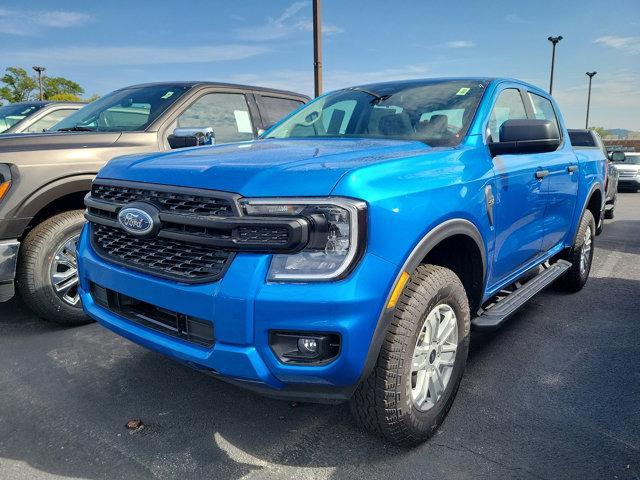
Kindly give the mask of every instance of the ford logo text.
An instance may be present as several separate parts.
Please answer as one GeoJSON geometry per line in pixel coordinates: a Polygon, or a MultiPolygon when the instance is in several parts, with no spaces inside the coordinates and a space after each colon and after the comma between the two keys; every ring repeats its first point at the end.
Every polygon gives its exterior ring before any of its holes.
{"type": "Polygon", "coordinates": [[[134,235],[141,236],[147,234],[153,230],[154,225],[152,217],[146,212],[138,208],[129,207],[121,210],[118,215],[118,221],[123,228],[128,232],[134,235]]]}

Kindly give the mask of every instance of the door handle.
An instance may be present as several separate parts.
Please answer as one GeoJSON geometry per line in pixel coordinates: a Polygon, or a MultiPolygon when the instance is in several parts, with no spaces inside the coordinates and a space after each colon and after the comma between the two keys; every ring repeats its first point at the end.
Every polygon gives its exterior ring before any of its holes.
{"type": "Polygon", "coordinates": [[[539,170],[535,172],[535,175],[536,179],[540,180],[544,178],[548,175],[549,175],[549,170],[539,170]]]}
{"type": "Polygon", "coordinates": [[[567,168],[567,170],[570,174],[578,170],[578,166],[576,165],[569,165],[567,168]]]}

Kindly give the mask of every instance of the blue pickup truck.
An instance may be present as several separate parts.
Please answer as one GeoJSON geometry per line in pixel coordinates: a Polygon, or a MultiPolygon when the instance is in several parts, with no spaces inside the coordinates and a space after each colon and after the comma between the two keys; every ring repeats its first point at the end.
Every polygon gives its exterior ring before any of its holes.
{"type": "Polygon", "coordinates": [[[459,78],[402,81],[348,88],[323,95],[281,121],[255,141],[116,158],[102,168],[85,200],[87,222],[78,245],[81,299],[87,314],[118,334],[211,375],[260,392],[285,398],[319,402],[350,401],[355,418],[367,429],[399,445],[411,445],[424,441],[437,430],[452,404],[465,369],[471,329],[491,330],[500,326],[532,296],[553,283],[561,289],[573,293],[585,286],[593,259],[595,231],[604,207],[605,156],[596,149],[575,155],[555,100],[537,87],[511,79],[459,78]]]}

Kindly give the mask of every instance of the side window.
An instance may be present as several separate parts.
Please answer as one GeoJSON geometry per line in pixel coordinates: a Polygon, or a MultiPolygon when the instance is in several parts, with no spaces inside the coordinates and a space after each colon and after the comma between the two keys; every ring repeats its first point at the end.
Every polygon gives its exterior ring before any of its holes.
{"type": "Polygon", "coordinates": [[[266,127],[270,127],[296,109],[303,105],[303,102],[297,100],[277,97],[273,97],[261,95],[262,104],[264,108],[262,110],[266,127]]]}
{"type": "Polygon", "coordinates": [[[214,132],[216,143],[227,143],[254,139],[254,131],[247,102],[244,94],[234,93],[211,93],[203,96],[185,110],[178,118],[176,123],[178,128],[188,128],[211,127],[214,132]]]}
{"type": "Polygon", "coordinates": [[[519,90],[515,89],[505,89],[500,94],[495,104],[489,120],[488,128],[491,142],[499,142],[500,127],[506,120],[521,119],[527,119],[525,107],[521,96],[519,90]]]}
{"type": "Polygon", "coordinates": [[[32,133],[40,133],[47,130],[56,124],[64,119],[71,114],[78,110],[72,109],[59,109],[61,110],[56,110],[46,115],[35,122],[26,129],[25,128],[25,132],[32,133]]]}
{"type": "Polygon", "coordinates": [[[551,101],[546,98],[536,94],[528,92],[529,97],[532,103],[533,108],[534,112],[534,118],[539,119],[545,120],[549,120],[553,122],[558,132],[560,131],[558,125],[557,118],[551,101]]]}

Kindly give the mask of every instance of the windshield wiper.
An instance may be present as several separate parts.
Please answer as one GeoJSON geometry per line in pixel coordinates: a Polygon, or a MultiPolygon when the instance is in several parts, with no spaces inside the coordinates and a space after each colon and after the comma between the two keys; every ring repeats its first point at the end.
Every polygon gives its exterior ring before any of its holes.
{"type": "Polygon", "coordinates": [[[97,130],[91,128],[79,126],[73,126],[75,127],[61,128],[56,131],[68,131],[87,132],[93,132],[97,130]]]}
{"type": "Polygon", "coordinates": [[[370,102],[373,104],[378,103],[381,101],[388,99],[391,95],[387,94],[388,95],[381,95],[372,91],[359,87],[352,87],[345,89],[348,90],[357,91],[362,92],[371,96],[375,98],[370,102]]]}

